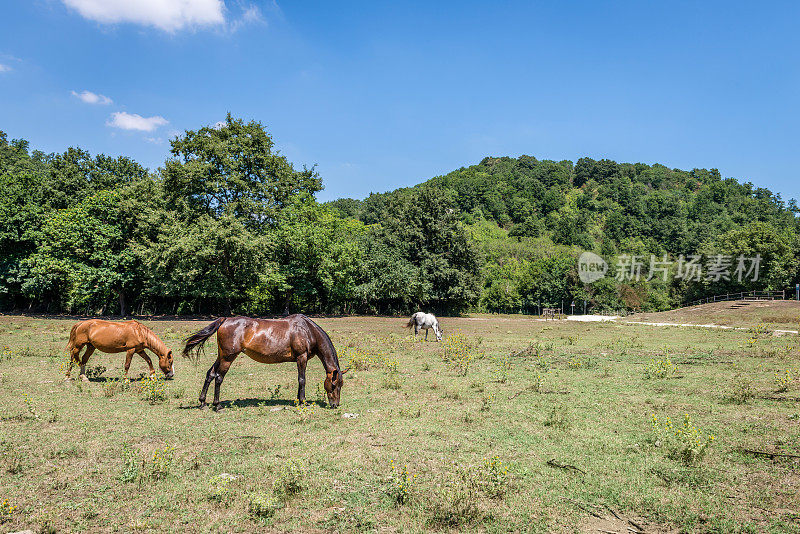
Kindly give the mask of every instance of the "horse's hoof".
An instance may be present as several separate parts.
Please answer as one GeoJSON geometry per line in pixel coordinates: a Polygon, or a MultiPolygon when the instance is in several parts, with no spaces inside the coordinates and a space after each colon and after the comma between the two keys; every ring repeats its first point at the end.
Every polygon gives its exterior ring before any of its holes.
{"type": "Polygon", "coordinates": [[[201,403],[198,408],[201,410],[205,410],[208,409],[208,405],[205,403],[201,403]]]}
{"type": "Polygon", "coordinates": [[[213,407],[213,411],[216,413],[220,413],[225,410],[220,405],[216,405],[213,407]]]}

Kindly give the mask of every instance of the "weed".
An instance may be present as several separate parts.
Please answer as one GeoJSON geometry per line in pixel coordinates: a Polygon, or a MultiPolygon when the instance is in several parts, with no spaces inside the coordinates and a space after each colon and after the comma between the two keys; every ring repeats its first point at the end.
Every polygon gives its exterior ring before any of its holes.
{"type": "Polygon", "coordinates": [[[392,473],[389,478],[389,486],[387,490],[389,496],[395,505],[403,505],[409,502],[412,496],[412,487],[417,476],[416,474],[412,475],[409,472],[406,465],[399,469],[395,464],[393,459],[390,463],[392,473]]]}
{"type": "Polygon", "coordinates": [[[673,364],[669,357],[666,357],[658,359],[650,359],[644,370],[644,379],[661,379],[669,377],[675,374],[678,368],[677,365],[673,364]]]}
{"type": "Polygon", "coordinates": [[[295,398],[294,405],[294,410],[297,415],[297,421],[301,423],[309,422],[313,417],[316,413],[317,405],[310,403],[300,403],[295,398]]]}
{"type": "Polygon", "coordinates": [[[495,396],[490,394],[485,394],[482,398],[482,403],[479,411],[486,412],[490,411],[492,405],[495,400],[495,396]]]}
{"type": "Polygon", "coordinates": [[[652,430],[656,439],[655,443],[666,448],[668,457],[682,461],[685,465],[695,465],[700,462],[715,439],[711,434],[706,435],[692,423],[689,415],[685,413],[682,425],[678,427],[674,427],[669,416],[662,422],[657,415],[653,414],[651,421],[652,430]]]}
{"type": "Polygon", "coordinates": [[[270,391],[270,399],[273,400],[279,399],[280,397],[282,385],[278,384],[275,388],[270,391]]]}
{"type": "Polygon", "coordinates": [[[542,424],[547,427],[551,427],[558,430],[567,431],[571,426],[571,419],[569,413],[565,407],[561,406],[553,406],[542,424]]]}
{"type": "Polygon", "coordinates": [[[729,391],[725,399],[730,402],[736,404],[745,404],[747,401],[755,396],[755,392],[752,385],[752,381],[748,378],[740,375],[738,375],[734,380],[729,391]]]}
{"type": "Polygon", "coordinates": [[[7,498],[0,505],[0,524],[4,523],[12,519],[13,515],[15,514],[19,507],[11,504],[7,498]]]}
{"type": "Polygon", "coordinates": [[[498,456],[495,455],[490,458],[484,459],[483,469],[480,472],[481,478],[479,482],[484,492],[489,498],[501,498],[506,494],[509,484],[509,480],[508,469],[502,463],[498,456]]]}
{"type": "Polygon", "coordinates": [[[306,471],[306,467],[299,461],[294,459],[290,459],[281,466],[275,482],[275,490],[284,496],[289,497],[299,494],[305,489],[306,471]]]}
{"type": "Polygon", "coordinates": [[[458,376],[467,376],[472,360],[483,355],[477,352],[478,342],[472,342],[461,332],[457,331],[442,342],[442,358],[454,368],[458,376]]]}
{"type": "Polygon", "coordinates": [[[482,514],[478,505],[478,485],[475,479],[471,475],[470,471],[462,469],[457,469],[441,486],[439,490],[426,498],[426,506],[430,514],[429,524],[436,529],[457,529],[462,526],[477,523],[481,518],[482,514]]]}
{"type": "Polygon", "coordinates": [[[167,399],[166,388],[163,378],[155,374],[150,376],[146,379],[142,380],[139,386],[139,393],[143,399],[152,405],[164,403],[167,399]]]}
{"type": "Polygon", "coordinates": [[[348,365],[355,370],[367,370],[378,363],[378,358],[374,355],[360,348],[344,347],[339,356],[339,357],[348,361],[348,365]]]}
{"type": "Polygon", "coordinates": [[[12,444],[7,442],[1,442],[0,446],[2,446],[2,454],[4,469],[10,474],[18,474],[24,471],[25,467],[25,458],[22,452],[12,444]]]}
{"type": "Polygon", "coordinates": [[[248,510],[251,515],[258,518],[265,519],[271,518],[281,506],[280,500],[270,493],[259,492],[251,495],[248,500],[248,510]]]}
{"type": "Polygon", "coordinates": [[[185,397],[185,390],[184,386],[179,388],[175,388],[172,392],[172,397],[175,399],[181,399],[185,397]]]}
{"type": "Polygon", "coordinates": [[[174,460],[174,447],[166,446],[162,449],[156,449],[149,461],[148,465],[149,477],[154,480],[161,480],[166,478],[170,475],[174,460]]]}
{"type": "Polygon", "coordinates": [[[107,369],[105,366],[99,365],[97,366],[87,367],[85,371],[87,378],[91,379],[95,378],[99,378],[107,369]]]}
{"type": "Polygon", "coordinates": [[[232,475],[224,473],[218,475],[212,476],[209,480],[208,498],[213,501],[225,504],[229,503],[234,498],[234,492],[230,485],[231,481],[236,478],[232,475]]]}
{"type": "Polygon", "coordinates": [[[776,392],[782,393],[788,391],[793,381],[793,377],[789,369],[784,372],[786,373],[776,373],[775,378],[776,388],[776,392]]]}
{"type": "Polygon", "coordinates": [[[33,402],[29,395],[27,393],[23,393],[23,400],[27,411],[30,417],[37,420],[39,419],[39,415],[33,402]]]}
{"type": "Polygon", "coordinates": [[[506,383],[509,378],[509,372],[512,367],[512,360],[509,354],[504,356],[499,356],[494,358],[495,363],[495,367],[492,372],[495,380],[500,383],[506,383]]]}
{"type": "Polygon", "coordinates": [[[126,444],[124,445],[122,450],[123,466],[121,472],[117,477],[121,482],[130,483],[139,479],[140,475],[140,460],[137,451],[126,444]]]}
{"type": "Polygon", "coordinates": [[[12,349],[8,346],[4,346],[2,350],[1,352],[0,350],[0,362],[5,361],[9,361],[12,359],[13,353],[12,349]]]}

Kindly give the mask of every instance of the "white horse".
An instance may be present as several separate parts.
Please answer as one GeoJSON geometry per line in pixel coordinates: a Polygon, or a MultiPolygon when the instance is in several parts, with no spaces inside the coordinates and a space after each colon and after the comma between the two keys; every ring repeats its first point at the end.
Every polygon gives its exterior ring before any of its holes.
{"type": "Polygon", "coordinates": [[[427,341],[428,331],[432,328],[436,336],[437,341],[441,341],[443,332],[439,326],[438,320],[436,318],[433,314],[421,312],[416,312],[411,317],[406,326],[408,328],[414,327],[414,334],[416,339],[417,334],[420,329],[424,329],[426,332],[425,340],[427,341]]]}

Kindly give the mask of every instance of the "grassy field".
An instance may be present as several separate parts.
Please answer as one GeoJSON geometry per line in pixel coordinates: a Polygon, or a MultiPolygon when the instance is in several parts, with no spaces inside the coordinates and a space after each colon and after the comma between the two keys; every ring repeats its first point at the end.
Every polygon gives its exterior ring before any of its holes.
{"type": "Polygon", "coordinates": [[[735,301],[706,304],[662,312],[638,314],[625,318],[631,320],[653,322],[666,322],[700,324],[714,324],[723,326],[746,327],[765,325],[771,328],[798,330],[800,326],[800,302],[791,300],[784,301],[735,301]]]}
{"type": "MultiPolygon", "coordinates": [[[[223,413],[196,410],[199,387],[216,353],[214,338],[199,366],[178,360],[174,382],[119,381],[124,355],[95,354],[89,366],[101,366],[90,383],[62,381],[65,345],[72,320],[0,317],[0,419],[0,502],[0,531],[216,531],[351,532],[355,531],[620,532],[800,532],[800,458],[753,454],[742,449],[800,456],[798,336],[774,336],[761,327],[743,331],[535,320],[522,317],[442,318],[445,344],[414,342],[400,318],[348,317],[317,320],[331,334],[343,365],[351,365],[337,410],[316,403],[295,407],[296,369],[292,364],[262,365],[240,355],[222,385],[223,413]]],[[[181,339],[209,321],[144,321],[177,353],[181,339]]],[[[308,400],[323,399],[321,363],[309,361],[308,400]]],[[[147,367],[138,356],[131,369],[132,378],[147,367]]]]}

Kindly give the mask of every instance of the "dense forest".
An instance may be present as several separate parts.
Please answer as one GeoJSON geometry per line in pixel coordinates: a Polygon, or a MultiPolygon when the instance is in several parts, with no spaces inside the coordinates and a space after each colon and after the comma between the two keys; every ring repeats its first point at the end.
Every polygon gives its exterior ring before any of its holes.
{"type": "Polygon", "coordinates": [[[618,163],[608,160],[548,161],[528,156],[489,158],[410,188],[320,204],[314,196],[324,187],[316,168],[297,168],[276,150],[272,139],[261,124],[228,117],[224,124],[185,132],[171,141],[171,154],[162,167],[152,172],[129,158],[94,155],[75,147],[58,154],[45,154],[0,133],[0,310],[14,311],[116,314],[161,314],[406,313],[417,308],[448,314],[476,311],[536,313],[541,306],[584,305],[595,310],[665,309],[704,295],[752,289],[786,290],[799,279],[797,206],[762,188],[721,176],[716,169],[684,171],[656,165],[618,163]],[[608,275],[591,284],[580,281],[577,258],[588,249],[608,261],[608,275]],[[731,276],[682,276],[683,257],[692,257],[710,273],[710,261],[729,258],[731,276]],[[758,256],[757,276],[735,276],[736,258],[758,256]],[[643,276],[628,276],[625,258],[641,260],[643,276]],[[668,260],[654,277],[652,258],[668,260]]]}

